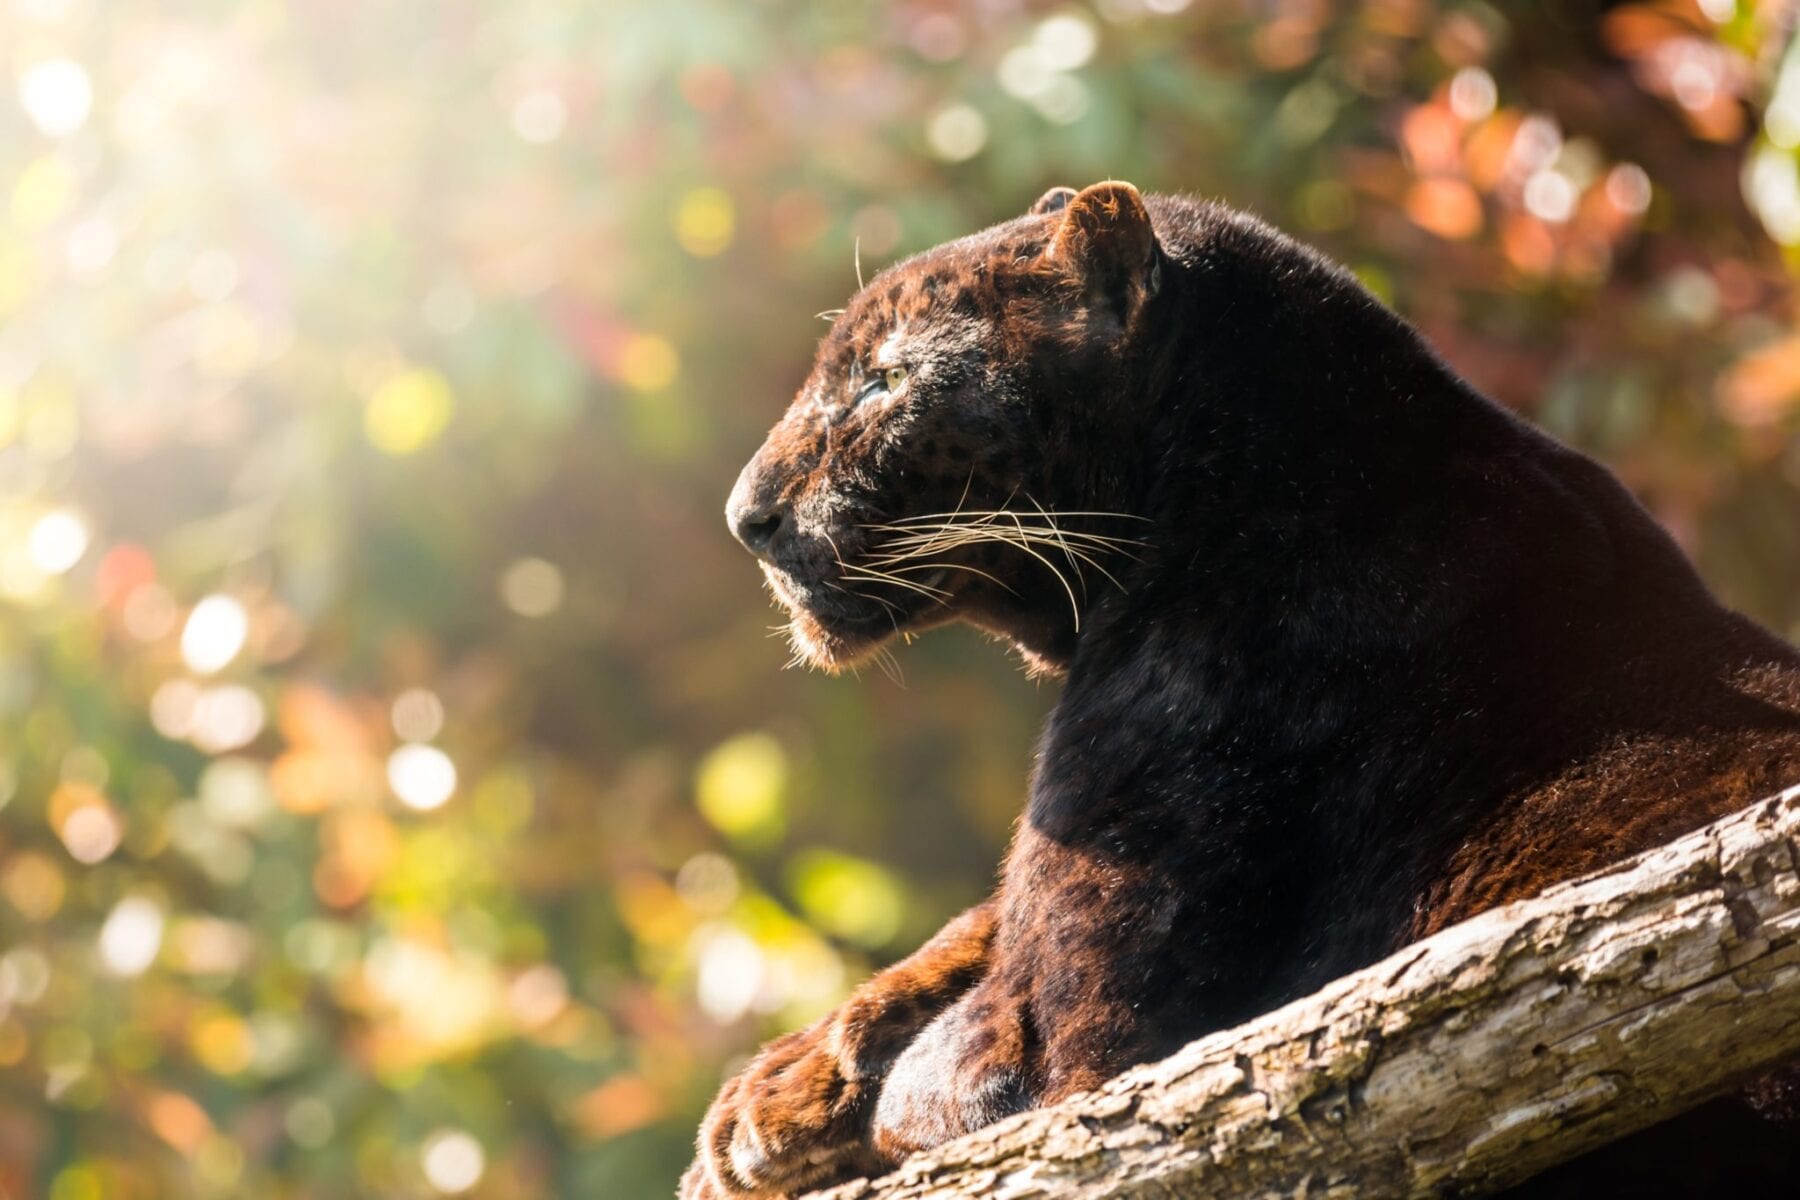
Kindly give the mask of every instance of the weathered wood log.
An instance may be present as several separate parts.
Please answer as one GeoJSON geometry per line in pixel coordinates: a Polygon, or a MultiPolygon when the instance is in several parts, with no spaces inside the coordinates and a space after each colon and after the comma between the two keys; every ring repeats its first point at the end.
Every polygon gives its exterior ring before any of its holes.
{"type": "Polygon", "coordinates": [[[891,1175],[818,1193],[818,1200],[909,1200],[916,1197],[1412,1197],[1490,1192],[1697,1104],[1800,1054],[1800,786],[1614,868],[1471,919],[1259,1019],[1215,1034],[1052,1108],[1029,1112],[910,1159],[891,1175]]]}

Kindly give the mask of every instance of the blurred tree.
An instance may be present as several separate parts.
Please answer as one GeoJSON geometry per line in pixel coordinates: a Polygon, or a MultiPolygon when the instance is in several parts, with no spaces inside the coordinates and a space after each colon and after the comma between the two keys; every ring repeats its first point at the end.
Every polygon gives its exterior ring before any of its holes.
{"type": "Polygon", "coordinates": [[[803,1020],[983,890],[1015,813],[1046,692],[969,634],[937,634],[902,656],[910,685],[786,675],[748,564],[717,516],[732,477],[805,370],[820,310],[841,305],[857,269],[1015,214],[1048,185],[1112,177],[1223,196],[1325,246],[1422,327],[1473,382],[1615,464],[1738,606],[1800,632],[1800,343],[1790,308],[1800,224],[1800,88],[1787,3],[1488,4],[1461,0],[1108,0],[1087,4],[531,3],[509,6],[15,0],[0,19],[13,100],[0,107],[0,1192],[20,1197],[668,1194],[719,1072],[774,1028],[803,1020]]]}

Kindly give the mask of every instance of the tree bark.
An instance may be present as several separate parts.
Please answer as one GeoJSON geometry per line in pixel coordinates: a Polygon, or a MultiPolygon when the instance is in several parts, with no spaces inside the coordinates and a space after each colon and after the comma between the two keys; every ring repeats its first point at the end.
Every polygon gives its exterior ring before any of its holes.
{"type": "Polygon", "coordinates": [[[1257,1020],[1217,1033],[1052,1108],[1029,1112],[912,1158],[890,1176],[817,1193],[817,1200],[908,1200],[915,1197],[1417,1197],[1490,1192],[1695,1105],[1800,1054],[1800,786],[1613,868],[1476,917],[1257,1020]]]}

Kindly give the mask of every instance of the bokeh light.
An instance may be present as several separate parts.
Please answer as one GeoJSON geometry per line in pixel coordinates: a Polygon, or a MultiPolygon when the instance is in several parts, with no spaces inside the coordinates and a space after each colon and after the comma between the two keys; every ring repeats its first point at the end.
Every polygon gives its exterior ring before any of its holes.
{"type": "Polygon", "coordinates": [[[387,765],[387,778],[396,796],[409,808],[424,811],[438,808],[445,804],[454,792],[457,780],[456,766],[444,752],[432,746],[409,744],[396,749],[389,757],[387,765]]]}
{"type": "Polygon", "coordinates": [[[545,144],[556,140],[562,133],[567,121],[567,108],[561,97],[554,92],[541,89],[535,89],[525,93],[515,103],[512,109],[512,124],[519,136],[527,142],[545,144]]]}
{"type": "Polygon", "coordinates": [[[764,955],[756,940],[736,929],[722,928],[711,931],[701,939],[697,955],[699,964],[697,991],[700,1006],[721,1025],[735,1022],[749,1012],[758,995],[764,981],[764,955]]]}
{"type": "Polygon", "coordinates": [[[85,524],[77,513],[67,510],[56,510],[44,515],[32,526],[29,537],[29,551],[32,563],[45,574],[61,574],[71,569],[86,552],[89,535],[85,524]]]}
{"type": "Polygon", "coordinates": [[[438,1192],[449,1195],[461,1194],[474,1187],[481,1177],[485,1168],[485,1156],[479,1143],[467,1131],[451,1129],[435,1132],[426,1140],[421,1155],[421,1163],[426,1179],[438,1192]]]}
{"type": "Polygon", "coordinates": [[[188,615],[181,635],[181,655],[189,669],[199,674],[212,674],[226,667],[244,647],[248,633],[248,617],[241,603],[229,596],[215,594],[203,598],[188,615]]]}
{"type": "Polygon", "coordinates": [[[390,720],[394,733],[404,741],[415,742],[426,742],[436,737],[442,729],[444,718],[443,704],[437,695],[428,689],[412,687],[394,699],[390,711],[390,720]]]}
{"type": "Polygon", "coordinates": [[[32,121],[43,134],[51,138],[65,137],[78,131],[86,121],[92,106],[92,87],[88,73],[80,64],[66,58],[55,58],[32,64],[20,74],[18,86],[19,102],[32,121]]]}
{"type": "Polygon", "coordinates": [[[927,138],[933,152],[941,159],[953,163],[966,161],[979,153],[986,144],[988,136],[988,123],[978,110],[967,104],[959,103],[946,106],[931,116],[927,128],[927,138]]]}
{"type": "Polygon", "coordinates": [[[108,858],[118,846],[123,833],[119,817],[109,805],[101,800],[77,803],[70,806],[60,820],[58,831],[71,857],[82,864],[91,865],[108,858]]]}
{"type": "Polygon", "coordinates": [[[153,901],[142,897],[128,897],[117,904],[102,925],[99,937],[99,953],[108,971],[119,976],[134,976],[142,974],[154,960],[162,942],[164,919],[162,911],[153,901]]]}
{"type": "Polygon", "coordinates": [[[470,1195],[490,1200],[669,1195],[720,1074],[771,1035],[815,1018],[986,890],[1022,801],[1036,728],[1054,695],[977,637],[945,630],[899,651],[906,683],[783,672],[785,638],[719,511],[741,464],[802,381],[829,312],[884,265],[1020,212],[1048,188],[1110,178],[1230,200],[1319,245],[1401,311],[1480,389],[1613,465],[1733,606],[1800,636],[1800,335],[1792,321],[1800,232],[1800,57],[1772,5],[1615,3],[1578,37],[1556,6],[1115,0],[1032,5],[543,4],[529,7],[85,4],[18,0],[0,17],[0,743],[0,1194],[61,1199],[470,1195]]]}
{"type": "Polygon", "coordinates": [[[525,557],[510,564],[501,577],[500,590],[507,607],[519,615],[533,618],[548,616],[562,606],[565,586],[561,570],[554,564],[538,557],[525,557]]]}
{"type": "Polygon", "coordinates": [[[708,258],[721,254],[730,245],[736,226],[735,208],[729,195],[716,187],[702,187],[691,190],[680,199],[674,218],[676,235],[683,248],[697,257],[708,258]]]}
{"type": "Polygon", "coordinates": [[[453,405],[449,386],[442,376],[433,371],[413,368],[400,371],[382,382],[369,397],[365,412],[365,428],[370,441],[378,448],[391,455],[401,456],[415,453],[435,440],[449,423],[453,405]]]}
{"type": "Polygon", "coordinates": [[[776,836],[784,822],[789,770],[787,755],[780,743],[768,734],[752,733],[736,736],[712,750],[699,764],[696,781],[696,798],[700,811],[719,831],[738,839],[761,840],[776,836]]]}

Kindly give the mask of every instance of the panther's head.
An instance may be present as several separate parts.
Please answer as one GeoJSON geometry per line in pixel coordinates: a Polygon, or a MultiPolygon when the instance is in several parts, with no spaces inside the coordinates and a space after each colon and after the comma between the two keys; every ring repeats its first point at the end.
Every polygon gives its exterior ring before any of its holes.
{"type": "Polygon", "coordinates": [[[1143,199],[1130,184],[1107,182],[1083,190],[1053,189],[1021,217],[918,255],[884,271],[853,297],[822,342],[805,385],[738,479],[726,509],[731,532],[757,557],[775,594],[792,616],[791,631],[799,656],[827,670],[854,663],[890,637],[961,618],[1005,635],[1047,661],[1061,656],[1079,623],[1079,610],[1132,530],[1091,513],[1110,499],[1095,441],[1109,394],[1118,391],[1130,347],[1161,284],[1165,264],[1143,199]]]}

